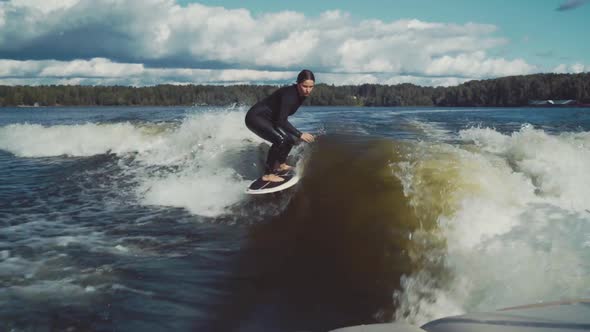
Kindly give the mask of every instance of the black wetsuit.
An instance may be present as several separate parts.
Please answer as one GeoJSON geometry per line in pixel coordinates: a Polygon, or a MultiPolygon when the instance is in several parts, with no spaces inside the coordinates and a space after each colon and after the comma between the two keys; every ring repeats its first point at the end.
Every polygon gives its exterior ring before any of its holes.
{"type": "Polygon", "coordinates": [[[294,144],[298,141],[302,134],[301,132],[288,122],[288,117],[296,112],[305,99],[299,95],[296,84],[280,88],[269,96],[255,104],[247,113],[245,119],[246,125],[249,129],[262,138],[272,143],[266,162],[265,174],[269,174],[275,172],[281,163],[285,162],[290,151],[294,144]]]}

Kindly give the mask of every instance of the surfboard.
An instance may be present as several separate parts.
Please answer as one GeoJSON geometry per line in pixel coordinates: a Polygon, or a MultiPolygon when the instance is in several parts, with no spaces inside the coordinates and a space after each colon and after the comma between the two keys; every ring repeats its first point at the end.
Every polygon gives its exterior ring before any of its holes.
{"type": "Polygon", "coordinates": [[[265,181],[260,177],[251,183],[249,187],[245,190],[247,194],[264,194],[282,191],[295,185],[299,181],[300,177],[293,171],[285,171],[285,172],[277,174],[286,180],[279,182],[275,182],[265,181]]]}

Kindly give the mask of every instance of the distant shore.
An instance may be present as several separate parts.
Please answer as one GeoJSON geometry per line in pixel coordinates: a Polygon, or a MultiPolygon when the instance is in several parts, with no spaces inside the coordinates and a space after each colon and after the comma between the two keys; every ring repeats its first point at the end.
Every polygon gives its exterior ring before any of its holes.
{"type": "MultiPolygon", "coordinates": [[[[590,104],[573,104],[575,105],[560,106],[562,105],[554,106],[541,106],[531,105],[509,106],[466,106],[468,105],[460,106],[439,106],[435,105],[433,106],[415,105],[393,106],[377,106],[373,105],[369,106],[359,105],[361,106],[349,105],[307,105],[305,106],[318,107],[336,107],[340,106],[345,107],[372,108],[395,107],[407,107],[430,108],[436,107],[447,108],[459,108],[463,107],[470,108],[509,108],[513,107],[524,108],[553,108],[557,109],[562,108],[590,108],[590,104]]],[[[167,107],[171,108],[178,107],[227,107],[233,105],[156,105],[76,105],[45,105],[41,106],[21,105],[11,106],[13,105],[5,106],[0,106],[0,109],[5,108],[43,109],[46,108],[64,108],[87,107],[105,108],[114,107],[118,107],[123,108],[127,107],[132,108],[138,108],[145,107],[143,108],[156,107],[167,107]]],[[[242,105],[248,107],[249,105],[242,105]]]]}
{"type": "MultiPolygon", "coordinates": [[[[539,74],[520,76],[514,76],[467,82],[457,86],[445,87],[425,87],[407,83],[392,85],[369,84],[336,86],[318,83],[311,96],[306,100],[305,105],[318,106],[384,106],[388,107],[403,106],[462,107],[512,107],[535,106],[540,107],[577,106],[590,107],[590,72],[580,74],[539,74]],[[557,105],[554,101],[566,102],[566,105],[557,105]]],[[[0,106],[22,107],[65,106],[205,106],[252,105],[277,89],[277,86],[265,85],[233,85],[227,86],[205,85],[161,85],[145,87],[113,86],[88,86],[52,85],[50,86],[0,86],[0,106]]]]}

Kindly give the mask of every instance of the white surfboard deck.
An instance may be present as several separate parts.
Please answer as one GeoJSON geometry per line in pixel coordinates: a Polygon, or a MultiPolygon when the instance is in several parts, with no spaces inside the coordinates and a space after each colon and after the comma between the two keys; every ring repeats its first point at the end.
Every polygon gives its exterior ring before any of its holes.
{"type": "Polygon", "coordinates": [[[278,175],[285,179],[285,181],[277,182],[263,181],[261,177],[252,182],[246,190],[246,194],[266,194],[270,193],[277,192],[287,189],[295,185],[301,178],[295,173],[289,173],[286,175],[278,175]]]}

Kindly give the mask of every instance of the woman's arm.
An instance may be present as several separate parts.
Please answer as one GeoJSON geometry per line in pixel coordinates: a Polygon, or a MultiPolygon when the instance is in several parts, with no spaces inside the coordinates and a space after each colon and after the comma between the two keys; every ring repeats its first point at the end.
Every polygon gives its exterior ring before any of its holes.
{"type": "Polygon", "coordinates": [[[291,91],[283,91],[281,97],[279,113],[277,119],[277,125],[286,131],[300,138],[302,134],[302,132],[295,128],[288,120],[288,118],[291,114],[291,110],[300,106],[300,102],[296,91],[295,89],[295,94],[287,92],[291,91]]]}

